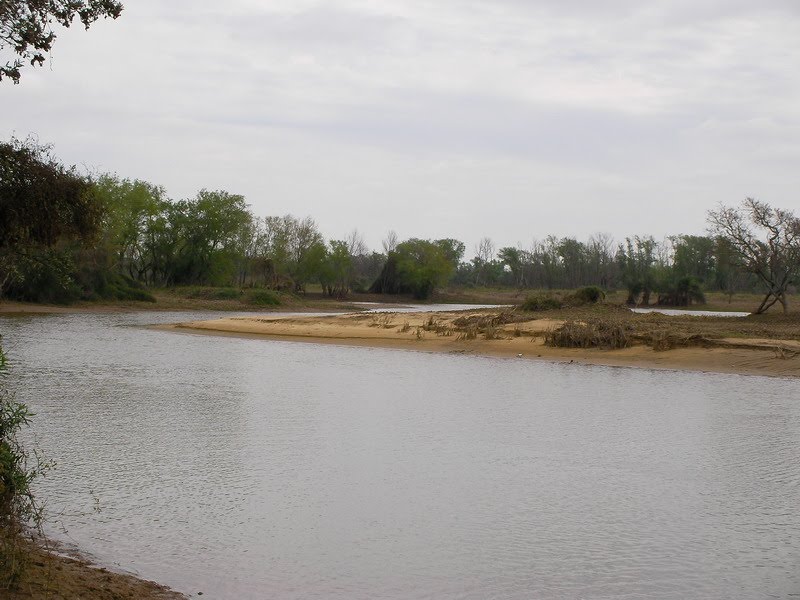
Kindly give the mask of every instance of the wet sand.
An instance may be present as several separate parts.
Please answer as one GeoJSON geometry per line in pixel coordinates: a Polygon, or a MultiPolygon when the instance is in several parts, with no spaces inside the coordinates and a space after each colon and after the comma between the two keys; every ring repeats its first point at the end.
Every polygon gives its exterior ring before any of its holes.
{"type": "Polygon", "coordinates": [[[150,600],[180,600],[188,597],[153,582],[138,578],[134,575],[115,572],[94,565],[78,557],[69,556],[55,552],[58,546],[48,542],[46,548],[43,542],[28,542],[22,542],[27,549],[26,561],[27,565],[17,586],[11,590],[0,589],[0,597],[9,600],[119,600],[123,599],[150,600]]]}
{"type": "Polygon", "coordinates": [[[454,324],[464,313],[415,313],[378,313],[284,318],[265,316],[239,317],[183,323],[159,327],[186,332],[268,338],[317,343],[506,357],[518,359],[540,359],[601,365],[792,377],[800,376],[800,342],[794,340],[727,338],[713,340],[713,347],[681,347],[657,352],[645,344],[615,350],[548,347],[544,343],[544,332],[561,325],[563,321],[555,319],[534,319],[498,326],[493,332],[499,339],[486,339],[483,333],[467,340],[463,330],[454,324]]]}

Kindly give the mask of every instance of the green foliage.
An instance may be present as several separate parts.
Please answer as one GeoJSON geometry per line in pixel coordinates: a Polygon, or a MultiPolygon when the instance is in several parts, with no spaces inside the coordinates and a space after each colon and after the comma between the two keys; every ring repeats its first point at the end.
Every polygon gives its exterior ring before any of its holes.
{"type": "Polygon", "coordinates": [[[24,301],[61,304],[68,304],[80,298],[81,290],[74,279],[75,266],[69,251],[50,248],[33,247],[25,251],[16,252],[6,269],[6,294],[10,297],[24,301]]]}
{"type": "Polygon", "coordinates": [[[550,295],[539,294],[535,294],[527,297],[520,307],[524,311],[533,312],[557,309],[561,309],[564,303],[550,295]]]}
{"type": "Polygon", "coordinates": [[[593,304],[597,303],[605,298],[605,292],[600,288],[596,286],[587,286],[577,289],[571,296],[571,300],[576,303],[583,304],[593,304]]]}
{"type": "Polygon", "coordinates": [[[409,292],[416,299],[424,300],[430,298],[436,288],[446,283],[455,267],[439,243],[414,238],[398,244],[395,250],[390,252],[381,274],[369,290],[374,293],[404,294],[409,292]]]}
{"type": "Polygon", "coordinates": [[[6,375],[7,359],[0,346],[0,589],[9,589],[17,582],[25,566],[26,553],[21,541],[25,525],[30,524],[40,528],[42,514],[41,509],[31,490],[32,481],[46,472],[48,465],[41,463],[36,455],[37,463],[34,467],[29,467],[30,456],[18,439],[18,434],[22,427],[27,425],[32,414],[24,404],[15,401],[6,386],[6,375]]]}
{"type": "Polygon", "coordinates": [[[627,238],[625,245],[620,245],[617,254],[617,259],[622,275],[622,280],[628,292],[627,304],[634,305],[641,303],[646,306],[650,304],[650,297],[655,287],[656,275],[654,268],[656,261],[656,254],[657,244],[652,237],[637,237],[627,238]]]}
{"type": "Polygon", "coordinates": [[[701,304],[705,304],[705,297],[699,280],[690,276],[677,277],[674,273],[670,273],[668,277],[659,284],[658,304],[662,306],[668,306],[685,307],[689,306],[693,303],[701,304]]]}
{"type": "Polygon", "coordinates": [[[127,276],[104,269],[84,269],[77,274],[77,281],[82,289],[82,299],[93,301],[100,300],[113,300],[147,302],[156,303],[155,297],[143,288],[142,284],[127,276]]]}
{"type": "Polygon", "coordinates": [[[264,289],[253,289],[246,294],[245,299],[247,303],[260,306],[278,306],[281,304],[281,300],[277,293],[273,291],[264,289]]]}
{"type": "Polygon", "coordinates": [[[43,66],[46,56],[50,52],[57,36],[51,25],[57,23],[64,27],[69,27],[77,17],[85,29],[100,18],[110,18],[115,19],[121,14],[123,7],[121,3],[114,0],[4,0],[0,5],[0,51],[8,46],[14,54],[15,59],[0,67],[0,80],[7,78],[18,84],[21,77],[21,68],[26,64],[43,66]]]}
{"type": "Polygon", "coordinates": [[[7,143],[0,143],[0,248],[11,252],[30,247],[51,247],[64,237],[94,238],[102,226],[103,209],[95,196],[89,178],[79,175],[74,167],[66,168],[53,157],[49,146],[42,146],[31,140],[24,142],[14,139],[7,143]]]}
{"type": "Polygon", "coordinates": [[[230,287],[191,287],[186,290],[185,294],[187,298],[192,299],[219,300],[234,300],[239,299],[242,295],[241,290],[230,287]]]}

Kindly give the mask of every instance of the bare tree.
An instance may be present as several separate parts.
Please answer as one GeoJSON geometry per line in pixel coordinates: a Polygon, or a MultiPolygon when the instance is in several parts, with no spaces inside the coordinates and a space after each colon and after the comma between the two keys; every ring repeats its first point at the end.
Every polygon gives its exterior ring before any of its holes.
{"type": "Polygon", "coordinates": [[[394,230],[390,230],[385,238],[382,243],[385,254],[389,255],[388,254],[396,249],[398,244],[398,235],[394,230]]]}
{"type": "Polygon", "coordinates": [[[355,228],[347,237],[345,241],[346,243],[348,252],[351,257],[358,257],[367,254],[367,246],[361,233],[355,228]]]}
{"type": "Polygon", "coordinates": [[[787,289],[800,277],[800,221],[791,211],[774,208],[752,198],[747,198],[739,208],[721,206],[718,210],[709,212],[708,217],[711,232],[729,243],[734,262],[741,268],[756,275],[766,288],[765,298],[755,312],[760,315],[777,302],[781,303],[784,313],[788,312],[787,289]]]}
{"type": "Polygon", "coordinates": [[[482,263],[487,263],[493,260],[495,253],[495,246],[493,241],[488,237],[483,237],[476,247],[476,256],[480,261],[482,263]]]}

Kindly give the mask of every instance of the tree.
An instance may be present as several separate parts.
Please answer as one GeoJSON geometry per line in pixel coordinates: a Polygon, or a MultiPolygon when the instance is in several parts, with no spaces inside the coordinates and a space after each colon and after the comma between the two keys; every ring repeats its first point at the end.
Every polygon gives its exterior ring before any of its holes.
{"type": "Polygon", "coordinates": [[[515,285],[519,288],[523,288],[525,284],[525,273],[523,268],[524,262],[524,251],[514,247],[502,247],[498,253],[498,257],[502,264],[509,269],[513,277],[515,285]]]}
{"type": "Polygon", "coordinates": [[[450,261],[454,268],[456,268],[463,257],[465,250],[465,246],[463,242],[453,238],[444,238],[433,241],[435,242],[433,243],[441,249],[448,261],[450,261]]]}
{"type": "Polygon", "coordinates": [[[45,54],[50,52],[57,36],[51,27],[54,23],[68,28],[77,18],[87,30],[93,23],[102,18],[116,19],[122,13],[123,5],[115,0],[0,0],[0,51],[9,46],[16,58],[0,67],[0,82],[5,77],[18,84],[21,77],[21,68],[28,62],[31,66],[42,65],[45,61],[45,54]]]}
{"type": "Polygon", "coordinates": [[[390,253],[381,273],[368,291],[375,293],[401,294],[410,292],[417,299],[427,299],[432,295],[436,288],[446,283],[454,270],[454,265],[448,257],[443,247],[436,242],[412,238],[397,245],[396,249],[390,253]]]}
{"type": "Polygon", "coordinates": [[[73,265],[70,245],[94,241],[101,229],[104,217],[104,208],[97,198],[89,178],[78,174],[75,168],[65,168],[51,155],[49,147],[40,145],[30,140],[23,142],[13,140],[8,143],[0,143],[0,295],[7,292],[21,299],[34,300],[64,301],[78,293],[72,277],[73,265]]]}
{"type": "Polygon", "coordinates": [[[621,273],[623,283],[628,291],[627,304],[636,305],[641,294],[641,303],[645,306],[649,305],[650,296],[656,285],[656,277],[654,269],[655,257],[658,245],[651,236],[643,237],[635,236],[633,240],[626,238],[626,245],[619,244],[617,259],[621,273]]]}
{"type": "Polygon", "coordinates": [[[395,250],[398,244],[398,235],[394,230],[390,230],[385,238],[382,243],[384,251],[387,255],[391,252],[395,250]]]}
{"type": "Polygon", "coordinates": [[[742,269],[755,275],[766,288],[766,295],[755,312],[760,315],[777,302],[781,303],[784,313],[788,312],[787,289],[800,278],[800,221],[791,211],[774,208],[753,198],[746,198],[740,208],[721,206],[717,211],[708,211],[711,232],[727,241],[735,263],[742,269]]]}

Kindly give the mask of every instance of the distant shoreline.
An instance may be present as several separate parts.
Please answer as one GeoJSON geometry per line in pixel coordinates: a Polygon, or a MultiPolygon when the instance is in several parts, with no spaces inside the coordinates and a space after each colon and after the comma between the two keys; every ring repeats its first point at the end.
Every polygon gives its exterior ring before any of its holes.
{"type": "MultiPolygon", "coordinates": [[[[501,326],[492,334],[504,339],[485,339],[485,335],[469,339],[452,324],[456,320],[464,317],[464,313],[417,312],[413,313],[350,314],[329,316],[289,317],[270,316],[234,317],[157,326],[161,329],[187,333],[222,335],[351,346],[388,348],[432,352],[567,362],[609,366],[787,377],[800,377],[800,341],[734,337],[712,340],[713,347],[690,346],[658,351],[640,343],[616,350],[552,347],[544,344],[544,333],[563,324],[564,319],[531,317],[527,320],[501,326]],[[432,319],[441,332],[423,329],[432,319]]],[[[477,310],[469,314],[491,315],[493,311],[477,310]]]]}

